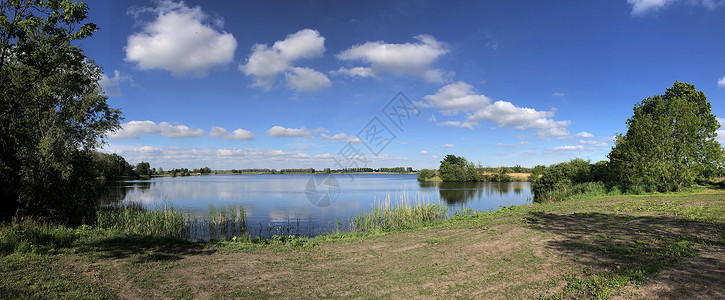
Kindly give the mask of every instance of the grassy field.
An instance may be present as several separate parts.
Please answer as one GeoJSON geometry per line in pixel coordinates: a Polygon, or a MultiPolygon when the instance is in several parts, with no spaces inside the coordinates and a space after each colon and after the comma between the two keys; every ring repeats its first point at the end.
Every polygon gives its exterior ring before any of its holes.
{"type": "Polygon", "coordinates": [[[217,242],[195,243],[165,237],[83,227],[76,229],[28,224],[3,225],[0,231],[0,298],[61,298],[136,299],[159,298],[203,299],[216,298],[485,298],[564,298],[624,298],[725,299],[725,190],[700,190],[687,192],[638,196],[584,197],[560,202],[505,208],[492,213],[464,215],[415,228],[388,232],[338,234],[311,239],[284,237],[268,240],[242,238],[217,242]]]}

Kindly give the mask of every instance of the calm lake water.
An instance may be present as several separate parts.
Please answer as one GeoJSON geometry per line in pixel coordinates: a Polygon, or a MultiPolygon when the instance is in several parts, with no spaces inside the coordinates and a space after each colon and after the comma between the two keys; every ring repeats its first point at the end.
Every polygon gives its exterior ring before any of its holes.
{"type": "Polygon", "coordinates": [[[169,177],[121,182],[114,190],[112,201],[129,201],[140,202],[149,208],[160,207],[167,203],[175,208],[195,213],[206,213],[210,204],[219,207],[231,204],[241,204],[246,208],[247,222],[251,234],[269,235],[272,228],[293,227],[291,234],[314,235],[329,231],[336,218],[345,224],[352,217],[376,204],[407,202],[414,204],[420,202],[445,203],[453,210],[464,207],[485,211],[498,209],[502,206],[530,204],[532,196],[529,182],[496,183],[421,183],[416,180],[416,175],[398,174],[383,174],[327,175],[293,174],[275,175],[258,175],[216,175],[181,177],[169,177]]]}

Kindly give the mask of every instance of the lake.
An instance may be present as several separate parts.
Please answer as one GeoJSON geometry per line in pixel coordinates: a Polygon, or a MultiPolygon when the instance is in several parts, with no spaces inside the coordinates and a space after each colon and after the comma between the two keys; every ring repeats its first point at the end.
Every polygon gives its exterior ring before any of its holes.
{"type": "Polygon", "coordinates": [[[393,205],[402,202],[413,204],[421,202],[446,203],[453,211],[464,207],[482,211],[496,210],[503,206],[530,204],[532,196],[529,182],[494,183],[490,182],[445,183],[435,182],[417,182],[416,175],[402,174],[336,174],[332,175],[320,174],[313,175],[309,174],[257,174],[251,175],[214,175],[179,177],[168,177],[119,182],[113,189],[112,202],[131,201],[141,203],[149,209],[166,205],[192,213],[204,214],[211,204],[217,207],[233,204],[241,204],[245,207],[250,235],[269,236],[284,227],[291,234],[311,236],[330,231],[331,225],[337,219],[346,224],[350,218],[374,205],[389,203],[393,205]]]}

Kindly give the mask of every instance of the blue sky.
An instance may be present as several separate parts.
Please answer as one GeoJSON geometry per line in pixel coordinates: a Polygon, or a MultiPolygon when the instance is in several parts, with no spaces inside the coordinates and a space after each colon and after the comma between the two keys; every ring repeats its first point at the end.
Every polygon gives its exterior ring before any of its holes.
{"type": "Polygon", "coordinates": [[[410,166],[417,168],[435,168],[446,154],[461,155],[485,166],[550,164],[578,157],[595,161],[605,159],[615,134],[626,131],[625,120],[631,116],[633,106],[644,98],[662,93],[676,81],[690,82],[707,95],[717,116],[725,115],[725,0],[625,0],[617,1],[313,1],[90,1],[90,20],[101,28],[93,37],[78,43],[105,70],[102,84],[112,106],[121,108],[125,116],[123,129],[108,135],[103,151],[120,153],[130,162],[149,161],[153,167],[269,168],[317,168],[410,166]]]}

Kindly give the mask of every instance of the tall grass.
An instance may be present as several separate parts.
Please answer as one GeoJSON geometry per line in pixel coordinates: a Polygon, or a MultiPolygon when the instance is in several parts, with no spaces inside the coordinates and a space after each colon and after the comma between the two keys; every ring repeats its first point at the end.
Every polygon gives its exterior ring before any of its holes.
{"type": "Polygon", "coordinates": [[[171,236],[187,240],[219,238],[246,234],[247,227],[246,222],[246,213],[243,205],[231,205],[217,208],[210,204],[208,214],[204,215],[196,215],[178,210],[167,204],[155,207],[151,209],[147,208],[142,204],[137,202],[125,202],[118,204],[100,207],[97,212],[96,225],[100,228],[140,234],[147,234],[171,236]]]}
{"type": "Polygon", "coordinates": [[[340,233],[341,229],[350,232],[360,232],[364,233],[373,232],[388,232],[432,225],[437,220],[446,219],[449,215],[449,209],[446,205],[438,203],[430,203],[417,197],[415,201],[411,201],[405,192],[396,204],[391,204],[390,198],[386,197],[385,201],[380,204],[373,205],[369,211],[363,211],[352,218],[348,228],[343,228],[340,221],[336,221],[335,231],[340,233]]]}

